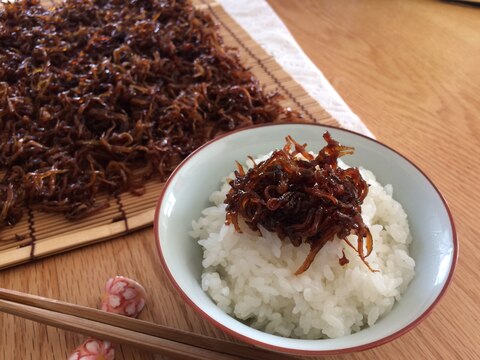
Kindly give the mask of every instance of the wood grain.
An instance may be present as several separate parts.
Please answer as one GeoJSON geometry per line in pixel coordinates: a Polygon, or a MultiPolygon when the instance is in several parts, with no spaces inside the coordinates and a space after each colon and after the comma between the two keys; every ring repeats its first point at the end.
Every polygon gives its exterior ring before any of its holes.
{"type": "Polygon", "coordinates": [[[480,8],[462,4],[439,1],[302,1],[269,0],[270,4],[283,20],[306,53],[323,72],[350,107],[366,124],[379,140],[398,150],[419,165],[439,188],[451,207],[460,241],[460,259],[452,285],[444,298],[432,314],[415,330],[390,344],[353,356],[359,359],[382,359],[395,358],[462,359],[477,358],[480,346],[478,297],[480,293],[480,256],[476,248],[480,233],[477,225],[480,212],[476,204],[480,202],[479,178],[480,130],[480,8]]]}
{"type": "Polygon", "coordinates": [[[243,344],[235,343],[195,333],[182,331],[172,327],[168,327],[130,317],[125,314],[119,314],[79,305],[8,289],[0,288],[0,311],[63,329],[83,334],[96,339],[105,339],[117,344],[126,344],[137,348],[188,359],[223,360],[234,360],[239,356],[246,359],[261,360],[290,360],[291,357],[252,346],[243,344]]]}
{"type": "MultiPolygon", "coordinates": [[[[377,138],[403,153],[421,167],[438,186],[451,206],[460,239],[460,259],[452,285],[439,306],[420,326],[397,340],[376,349],[342,356],[321,357],[327,359],[476,359],[480,348],[480,311],[477,305],[480,292],[480,256],[475,244],[480,237],[478,225],[480,194],[478,182],[480,145],[480,15],[479,8],[441,1],[320,1],[269,0],[307,54],[324,73],[351,108],[360,116],[377,138]]],[[[180,300],[160,268],[152,228],[131,235],[0,272],[0,286],[50,297],[89,306],[96,306],[103,282],[110,276],[119,274],[135,278],[149,290],[147,307],[141,315],[142,319],[223,339],[228,337],[204,321],[180,300]]],[[[83,340],[82,336],[1,314],[0,319],[0,359],[63,359],[83,340]]],[[[123,345],[117,352],[117,359],[164,359],[159,355],[138,351],[123,345]]]]}

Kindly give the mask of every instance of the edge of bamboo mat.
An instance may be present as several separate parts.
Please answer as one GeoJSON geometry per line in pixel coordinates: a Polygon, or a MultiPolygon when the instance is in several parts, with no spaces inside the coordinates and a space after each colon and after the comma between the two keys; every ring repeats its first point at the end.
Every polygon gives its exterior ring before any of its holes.
{"type": "MultiPolygon", "coordinates": [[[[28,208],[20,227],[1,229],[0,236],[9,239],[14,239],[16,235],[21,235],[22,240],[18,242],[0,240],[0,269],[13,266],[103,241],[132,232],[152,224],[157,199],[163,188],[163,183],[151,179],[145,186],[147,192],[141,197],[126,193],[110,198],[104,197],[109,204],[107,209],[73,224],[61,215],[41,213],[28,208]]],[[[208,11],[219,26],[219,31],[226,45],[237,48],[243,65],[250,69],[267,91],[279,91],[284,97],[281,101],[282,106],[291,108],[300,112],[306,121],[330,125],[339,126],[338,122],[309,95],[303,87],[299,84],[226,12],[220,4],[212,0],[194,0],[195,7],[203,11],[208,11]]],[[[58,3],[56,0],[44,1],[46,5],[58,3]]]]}
{"type": "MultiPolygon", "coordinates": [[[[49,238],[23,247],[6,250],[0,252],[0,269],[24,263],[29,261],[68,251],[123,235],[128,233],[126,225],[122,220],[114,223],[104,225],[76,232],[49,238]],[[31,253],[33,245],[34,251],[34,258],[32,259],[31,253]]],[[[151,225],[154,215],[155,209],[152,208],[128,219],[129,227],[131,231],[140,229],[151,225]]]]}

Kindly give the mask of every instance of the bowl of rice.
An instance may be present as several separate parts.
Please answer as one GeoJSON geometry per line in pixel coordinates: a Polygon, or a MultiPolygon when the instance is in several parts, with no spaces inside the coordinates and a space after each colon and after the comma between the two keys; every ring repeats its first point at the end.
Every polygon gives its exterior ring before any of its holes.
{"type": "Polygon", "coordinates": [[[435,186],[420,169],[407,159],[387,146],[367,137],[346,130],[315,124],[275,124],[251,127],[221,136],[204,145],[183,161],[169,178],[158,202],[154,221],[157,246],[163,268],[181,297],[206,319],[229,334],[250,344],[273,350],[299,355],[323,355],[365,350],[395,339],[418,325],[432,310],[446,291],[452,277],[458,256],[458,243],[452,216],[444,199],[435,186]],[[241,233],[226,220],[227,210],[225,200],[240,166],[245,172],[269,158],[274,150],[284,148],[286,136],[290,136],[316,155],[326,144],[323,137],[326,131],[340,144],[354,148],[354,152],[339,159],[339,167],[357,169],[368,186],[368,192],[361,205],[361,219],[370,232],[374,244],[367,257],[361,257],[353,235],[326,241],[305,272],[297,272],[311,249],[308,243],[296,244],[261,226],[253,230],[243,225],[241,233]]]}

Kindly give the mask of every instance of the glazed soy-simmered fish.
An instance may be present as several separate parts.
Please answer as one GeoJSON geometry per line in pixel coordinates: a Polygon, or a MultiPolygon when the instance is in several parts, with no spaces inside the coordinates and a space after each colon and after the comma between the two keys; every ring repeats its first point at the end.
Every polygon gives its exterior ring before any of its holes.
{"type": "Polygon", "coordinates": [[[141,194],[146,180],[153,177],[164,180],[181,160],[216,134],[253,124],[270,122],[291,114],[279,105],[277,93],[266,93],[250,71],[241,64],[235,51],[225,46],[210,15],[195,8],[188,0],[66,0],[53,9],[46,9],[36,0],[24,0],[3,5],[0,14],[0,168],[4,174],[0,182],[0,225],[15,224],[21,217],[25,207],[64,214],[71,219],[81,218],[108,205],[97,200],[98,193],[119,193],[125,191],[141,194]]]}

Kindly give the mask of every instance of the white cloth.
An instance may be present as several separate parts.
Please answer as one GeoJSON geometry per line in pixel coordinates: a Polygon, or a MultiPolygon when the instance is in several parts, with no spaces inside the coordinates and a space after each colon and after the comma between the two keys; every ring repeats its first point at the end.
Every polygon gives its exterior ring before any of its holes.
{"type": "Polygon", "coordinates": [[[284,24],[265,0],[258,0],[241,1],[237,0],[217,0],[224,8],[249,34],[258,43],[294,78],[321,106],[337,120],[342,127],[373,137],[373,135],[358,117],[351,110],[321,72],[306,55],[294,39],[284,24]]]}

